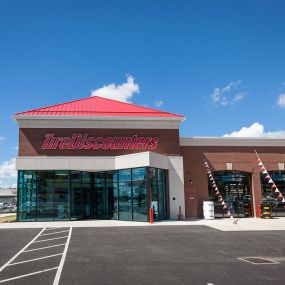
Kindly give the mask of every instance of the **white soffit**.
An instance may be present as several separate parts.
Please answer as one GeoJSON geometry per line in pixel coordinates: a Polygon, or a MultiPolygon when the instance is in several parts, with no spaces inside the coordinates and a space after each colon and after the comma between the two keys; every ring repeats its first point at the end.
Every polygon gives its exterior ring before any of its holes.
{"type": "Polygon", "coordinates": [[[285,147],[285,139],[275,138],[248,138],[242,137],[238,138],[211,137],[196,137],[198,138],[192,137],[194,138],[180,138],[180,146],[250,146],[254,147],[263,146],[276,146],[285,147]]]}
{"type": "Polygon", "coordinates": [[[63,116],[28,116],[14,115],[13,118],[18,124],[20,128],[115,128],[130,129],[134,128],[141,129],[179,129],[180,123],[185,119],[178,117],[113,117],[98,116],[94,117],[63,116]]]}
{"type": "Polygon", "coordinates": [[[147,166],[160,168],[164,169],[168,169],[169,165],[169,157],[150,152],[142,152],[133,154],[118,156],[91,157],[83,156],[36,156],[21,156],[16,159],[16,169],[19,170],[71,170],[102,171],[141,167],[147,166]]]}

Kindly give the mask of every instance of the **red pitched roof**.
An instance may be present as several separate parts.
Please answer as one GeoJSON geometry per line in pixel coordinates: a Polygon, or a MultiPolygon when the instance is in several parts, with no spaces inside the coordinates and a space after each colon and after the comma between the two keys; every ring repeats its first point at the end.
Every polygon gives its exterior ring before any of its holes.
{"type": "Polygon", "coordinates": [[[95,96],[77,100],[54,105],[50,106],[22,112],[21,112],[14,115],[27,116],[107,116],[121,116],[126,117],[131,116],[138,117],[164,117],[183,118],[183,116],[149,108],[139,106],[132,104],[104,98],[102,97],[95,96]]]}

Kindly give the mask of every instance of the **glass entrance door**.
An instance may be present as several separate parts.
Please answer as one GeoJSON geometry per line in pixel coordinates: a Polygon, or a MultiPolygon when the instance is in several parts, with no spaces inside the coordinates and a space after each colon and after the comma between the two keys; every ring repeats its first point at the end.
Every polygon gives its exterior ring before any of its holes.
{"type": "Polygon", "coordinates": [[[105,172],[94,173],[93,201],[94,217],[96,219],[117,219],[118,214],[117,203],[117,172],[113,171],[105,172]]]}
{"type": "Polygon", "coordinates": [[[125,170],[119,170],[118,173],[119,193],[118,197],[119,207],[119,219],[122,220],[132,220],[132,196],[131,169],[127,169],[125,170]]]}
{"type": "Polygon", "coordinates": [[[154,175],[150,175],[150,169],[146,167],[140,167],[142,168],[125,169],[116,171],[98,172],[93,174],[92,206],[95,219],[113,219],[135,221],[147,221],[148,217],[149,201],[148,192],[151,186],[152,191],[153,201],[155,201],[156,208],[155,213],[157,220],[166,219],[167,217],[165,175],[165,170],[155,169],[151,169],[151,173],[155,173],[154,175]],[[152,177],[151,182],[149,182],[150,176],[152,177]]]}
{"type": "Polygon", "coordinates": [[[94,218],[97,219],[104,219],[106,218],[107,208],[106,185],[105,172],[102,172],[98,173],[94,173],[94,189],[93,193],[94,209],[94,218]]]}
{"type": "Polygon", "coordinates": [[[137,168],[132,170],[132,188],[133,196],[133,220],[136,221],[147,221],[148,206],[147,205],[147,184],[148,186],[147,180],[148,182],[147,168],[143,167],[145,168],[137,168]]]}

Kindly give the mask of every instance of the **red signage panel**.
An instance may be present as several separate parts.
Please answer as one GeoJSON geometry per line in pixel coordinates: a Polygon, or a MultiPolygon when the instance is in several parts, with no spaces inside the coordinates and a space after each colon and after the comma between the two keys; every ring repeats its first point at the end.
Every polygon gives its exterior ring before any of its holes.
{"type": "Polygon", "coordinates": [[[75,149],[84,150],[94,149],[111,150],[117,150],[132,149],[137,150],[141,149],[148,150],[154,150],[158,147],[159,137],[145,137],[136,135],[123,137],[104,137],[100,136],[98,137],[90,136],[87,134],[73,134],[72,136],[60,137],[53,134],[45,134],[45,139],[42,145],[41,150],[53,150],[57,149],[62,150],[77,150],[75,149]]]}

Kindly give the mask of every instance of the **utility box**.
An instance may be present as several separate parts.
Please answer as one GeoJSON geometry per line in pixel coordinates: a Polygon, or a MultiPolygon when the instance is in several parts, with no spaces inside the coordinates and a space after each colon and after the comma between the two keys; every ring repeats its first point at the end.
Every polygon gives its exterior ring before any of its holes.
{"type": "Polygon", "coordinates": [[[203,201],[203,211],[204,219],[211,220],[215,218],[214,215],[214,202],[212,201],[203,201]]]}

